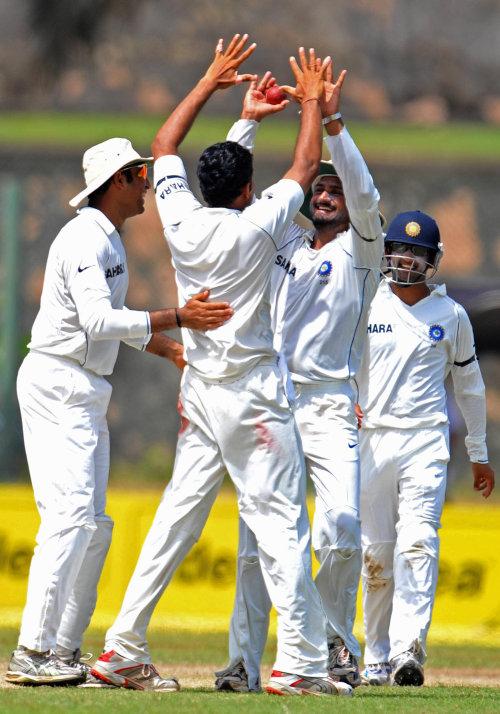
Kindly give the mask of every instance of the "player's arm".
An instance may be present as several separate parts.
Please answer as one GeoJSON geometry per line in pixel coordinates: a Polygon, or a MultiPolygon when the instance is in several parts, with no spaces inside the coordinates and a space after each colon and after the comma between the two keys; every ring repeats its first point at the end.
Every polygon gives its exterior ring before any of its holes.
{"type": "Polygon", "coordinates": [[[487,498],[493,490],[495,481],[493,471],[489,465],[486,441],[486,409],[485,388],[475,351],[473,332],[468,316],[459,305],[459,322],[457,340],[457,347],[454,357],[454,362],[451,368],[455,398],[466,423],[467,433],[465,444],[472,467],[473,483],[474,489],[482,492],[483,497],[487,498]]]}
{"type": "Polygon", "coordinates": [[[318,172],[322,149],[321,139],[322,133],[320,101],[324,90],[324,78],[326,70],[332,60],[329,56],[322,62],[316,60],[315,52],[312,47],[307,58],[304,48],[300,46],[299,51],[300,67],[294,57],[290,57],[290,64],[297,83],[296,88],[283,87],[284,91],[296,97],[301,105],[300,128],[294,152],[293,162],[289,170],[285,173],[284,178],[295,180],[301,187],[304,193],[309,189],[312,182],[318,172]]]}
{"type": "Polygon", "coordinates": [[[238,74],[238,68],[253,52],[256,47],[255,43],[244,49],[248,36],[238,34],[233,37],[226,50],[223,49],[223,39],[219,40],[216,47],[214,59],[205,74],[172,113],[157,133],[152,145],[152,150],[155,160],[164,155],[178,155],[178,149],[205,103],[216,90],[223,89],[248,80],[253,79],[254,75],[244,74],[238,74]]]}
{"type": "Polygon", "coordinates": [[[88,245],[81,260],[73,260],[64,266],[68,286],[76,307],[82,329],[94,340],[117,339],[145,339],[149,334],[166,331],[182,326],[200,330],[217,329],[234,314],[228,303],[206,303],[209,294],[207,290],[192,297],[183,307],[149,311],[130,310],[125,308],[117,309],[112,306],[110,289],[105,278],[105,258],[99,246],[92,250],[92,242],[88,237],[88,245]],[[86,265],[82,271],[81,265],[86,265]]]}
{"type": "Polygon", "coordinates": [[[367,242],[377,240],[382,251],[382,229],[379,212],[379,205],[380,197],[368,168],[359,150],[345,127],[341,117],[335,118],[340,111],[341,90],[346,74],[346,69],[341,72],[338,78],[334,83],[332,65],[328,68],[325,84],[325,90],[322,97],[321,109],[327,135],[325,139],[335,168],[342,182],[347,207],[349,212],[350,220],[356,234],[367,242]]]}
{"type": "Polygon", "coordinates": [[[183,355],[184,348],[182,344],[161,333],[159,333],[152,336],[145,349],[151,353],[166,359],[170,361],[181,370],[187,365],[183,355]]]}

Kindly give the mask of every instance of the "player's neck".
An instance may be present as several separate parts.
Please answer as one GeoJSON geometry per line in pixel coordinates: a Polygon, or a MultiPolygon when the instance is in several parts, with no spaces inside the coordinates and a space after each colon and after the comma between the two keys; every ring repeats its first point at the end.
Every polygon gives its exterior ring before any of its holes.
{"type": "Polygon", "coordinates": [[[95,202],[93,207],[102,212],[116,228],[119,231],[128,216],[124,215],[120,205],[115,202],[104,200],[104,197],[103,200],[95,202]]]}
{"type": "Polygon", "coordinates": [[[319,226],[315,227],[315,232],[312,240],[311,247],[317,251],[327,244],[335,239],[337,235],[347,230],[347,227],[342,225],[333,227],[329,224],[324,226],[319,226]]]}
{"type": "Polygon", "coordinates": [[[391,289],[398,298],[407,305],[413,305],[426,297],[430,294],[430,289],[424,281],[410,286],[402,286],[395,283],[390,283],[391,289]]]}

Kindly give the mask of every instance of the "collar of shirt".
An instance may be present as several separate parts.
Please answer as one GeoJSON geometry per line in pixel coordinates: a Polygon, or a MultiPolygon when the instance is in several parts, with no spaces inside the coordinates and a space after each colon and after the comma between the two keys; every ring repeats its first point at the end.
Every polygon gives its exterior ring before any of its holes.
{"type": "Polygon", "coordinates": [[[108,235],[110,235],[116,231],[117,229],[107,217],[100,210],[87,206],[77,210],[78,214],[89,218],[97,223],[104,231],[108,235]]]}

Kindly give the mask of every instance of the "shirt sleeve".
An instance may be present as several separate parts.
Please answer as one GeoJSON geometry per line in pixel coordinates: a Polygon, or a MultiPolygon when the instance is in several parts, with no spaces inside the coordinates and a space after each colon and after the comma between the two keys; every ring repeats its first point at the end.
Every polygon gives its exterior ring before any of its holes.
{"type": "Polygon", "coordinates": [[[233,124],[227,135],[226,140],[236,142],[253,153],[256,135],[259,125],[258,121],[241,119],[233,124]]]}
{"type": "Polygon", "coordinates": [[[383,254],[383,234],[379,211],[380,195],[374,184],[372,177],[364,160],[359,150],[344,126],[340,133],[334,136],[327,136],[325,140],[331,155],[332,161],[342,182],[346,204],[349,214],[353,237],[353,255],[357,267],[368,267],[379,270],[383,254]]]}
{"type": "Polygon", "coordinates": [[[465,444],[469,458],[473,462],[488,463],[488,455],[486,441],[486,407],[485,388],[475,351],[473,331],[470,321],[465,311],[461,306],[457,306],[459,319],[455,357],[451,370],[455,396],[457,403],[466,423],[467,433],[465,444]]]}
{"type": "Polygon", "coordinates": [[[110,290],[105,278],[105,249],[89,237],[77,261],[74,257],[63,262],[63,269],[67,286],[76,308],[82,329],[94,340],[138,338],[145,338],[150,331],[150,321],[148,312],[113,308],[110,290]]]}
{"type": "Polygon", "coordinates": [[[242,217],[249,221],[266,233],[273,241],[277,249],[283,244],[287,231],[304,200],[304,193],[299,183],[291,179],[282,179],[275,184],[266,189],[260,198],[242,211],[242,217]]]}
{"type": "MultiPolygon", "coordinates": [[[[144,351],[149,343],[152,337],[152,333],[148,333],[145,337],[126,339],[121,340],[129,346],[140,351],[144,351]]],[[[129,310],[125,305],[122,310],[129,310]]]]}
{"type": "Polygon", "coordinates": [[[203,206],[194,195],[189,186],[184,165],[179,156],[173,155],[166,155],[156,160],[154,166],[154,186],[158,210],[164,230],[176,227],[194,211],[203,206]]]}

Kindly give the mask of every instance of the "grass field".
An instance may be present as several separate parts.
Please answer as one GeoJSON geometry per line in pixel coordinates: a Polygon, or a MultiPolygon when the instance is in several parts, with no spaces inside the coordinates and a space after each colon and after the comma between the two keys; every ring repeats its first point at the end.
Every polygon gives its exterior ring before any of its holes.
{"type": "MultiPolygon", "coordinates": [[[[318,697],[294,698],[213,693],[213,670],[224,665],[226,654],[226,639],[223,633],[189,633],[179,631],[153,632],[149,639],[154,660],[162,674],[177,674],[183,688],[180,693],[166,694],[145,693],[123,690],[81,690],[73,688],[23,687],[2,683],[0,691],[0,711],[4,714],[31,712],[69,712],[77,714],[86,712],[132,714],[139,712],[150,714],[167,711],[176,714],[181,712],[254,713],[325,712],[329,711],[372,712],[500,712],[500,648],[431,645],[426,670],[427,684],[422,688],[358,688],[353,698],[322,698],[318,697]]],[[[3,627],[0,631],[1,667],[4,671],[9,653],[16,641],[17,630],[3,627]]],[[[102,646],[104,632],[90,629],[84,648],[97,653],[102,646]]],[[[263,676],[268,676],[276,643],[273,638],[269,643],[264,659],[263,676]]]]}
{"type": "MultiPolygon", "coordinates": [[[[409,161],[428,162],[460,161],[467,162],[497,163],[500,159],[500,133],[497,127],[481,124],[465,123],[426,127],[406,124],[365,124],[353,122],[349,126],[362,152],[370,159],[397,163],[409,161]]],[[[150,144],[164,117],[132,115],[80,114],[9,113],[0,115],[0,146],[76,148],[79,152],[82,146],[88,146],[112,136],[127,136],[139,147],[145,148],[150,144]]],[[[297,131],[297,121],[291,118],[292,109],[288,109],[283,118],[264,121],[258,137],[258,147],[273,154],[289,153],[297,131]]],[[[202,115],[196,122],[185,143],[185,149],[198,151],[224,137],[233,120],[232,117],[214,117],[202,115]]]]}

